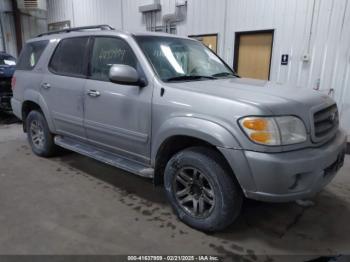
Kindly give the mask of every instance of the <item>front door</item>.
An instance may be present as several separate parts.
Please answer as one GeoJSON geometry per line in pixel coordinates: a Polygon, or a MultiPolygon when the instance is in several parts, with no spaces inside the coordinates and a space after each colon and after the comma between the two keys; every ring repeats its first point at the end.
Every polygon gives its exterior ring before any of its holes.
{"type": "Polygon", "coordinates": [[[273,40],[273,31],[265,31],[259,32],[241,32],[236,34],[235,63],[234,67],[236,71],[241,77],[258,79],[265,80],[269,80],[273,40]]]}
{"type": "Polygon", "coordinates": [[[61,40],[56,49],[49,65],[50,72],[45,75],[41,84],[41,92],[50,110],[50,114],[54,122],[55,127],[58,134],[64,135],[83,140],[86,138],[83,122],[84,111],[83,109],[84,89],[86,81],[87,57],[89,37],[76,37],[61,40]]]}
{"type": "Polygon", "coordinates": [[[114,37],[95,37],[92,49],[91,59],[90,74],[85,87],[85,118],[84,123],[89,141],[97,146],[140,162],[149,163],[150,153],[151,108],[152,88],[150,85],[143,87],[123,85],[110,82],[108,77],[110,68],[113,64],[122,64],[132,66],[141,73],[142,70],[130,46],[122,39],[114,37]]]}

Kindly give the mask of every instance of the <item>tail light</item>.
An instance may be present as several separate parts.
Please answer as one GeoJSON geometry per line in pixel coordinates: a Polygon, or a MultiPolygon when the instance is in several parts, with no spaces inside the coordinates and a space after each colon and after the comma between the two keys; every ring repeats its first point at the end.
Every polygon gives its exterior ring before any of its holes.
{"type": "Polygon", "coordinates": [[[14,90],[16,85],[16,77],[12,77],[11,81],[11,85],[13,91],[14,90]]]}

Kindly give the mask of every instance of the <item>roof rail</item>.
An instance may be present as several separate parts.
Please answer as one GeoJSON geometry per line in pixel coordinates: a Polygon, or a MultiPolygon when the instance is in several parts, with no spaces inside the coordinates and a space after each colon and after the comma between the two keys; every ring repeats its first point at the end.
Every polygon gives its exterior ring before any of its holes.
{"type": "Polygon", "coordinates": [[[77,27],[64,29],[55,31],[52,31],[45,33],[40,34],[36,37],[40,37],[48,35],[64,33],[74,32],[79,31],[95,29],[106,30],[115,30],[114,28],[108,25],[95,25],[93,26],[89,26],[77,27]]]}

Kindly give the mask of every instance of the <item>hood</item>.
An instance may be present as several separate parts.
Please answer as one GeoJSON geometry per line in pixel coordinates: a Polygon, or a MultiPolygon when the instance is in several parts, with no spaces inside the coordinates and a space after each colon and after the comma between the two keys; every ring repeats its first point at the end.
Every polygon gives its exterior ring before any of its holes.
{"type": "Polygon", "coordinates": [[[309,112],[312,108],[325,106],[335,103],[331,98],[316,91],[303,88],[287,88],[265,81],[241,78],[231,78],[233,79],[228,79],[201,81],[197,81],[182,83],[176,83],[170,85],[190,91],[201,93],[213,96],[251,104],[269,111],[273,114],[279,115],[290,114],[300,115],[300,111],[309,112]]]}

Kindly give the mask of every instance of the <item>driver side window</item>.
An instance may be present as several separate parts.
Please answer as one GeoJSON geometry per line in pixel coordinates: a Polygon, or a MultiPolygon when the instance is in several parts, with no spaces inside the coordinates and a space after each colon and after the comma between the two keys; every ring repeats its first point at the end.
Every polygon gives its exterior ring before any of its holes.
{"type": "Polygon", "coordinates": [[[112,65],[117,64],[128,65],[132,67],[137,68],[137,60],[132,50],[128,44],[123,40],[117,38],[107,37],[95,37],[94,44],[92,54],[91,62],[90,77],[91,79],[105,81],[109,81],[109,71],[112,65]]]}

